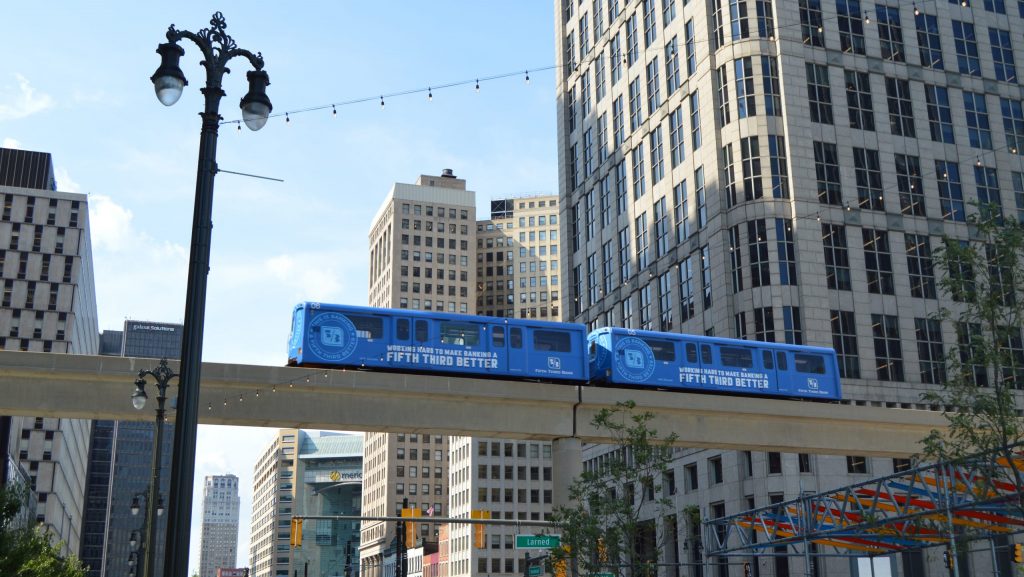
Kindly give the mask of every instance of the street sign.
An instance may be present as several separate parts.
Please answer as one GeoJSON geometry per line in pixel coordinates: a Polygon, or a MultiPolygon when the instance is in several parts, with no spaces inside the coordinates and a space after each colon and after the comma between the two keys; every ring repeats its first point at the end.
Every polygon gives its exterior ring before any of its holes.
{"type": "Polygon", "coordinates": [[[515,535],[515,549],[553,549],[560,546],[560,535],[515,535]]]}
{"type": "Polygon", "coordinates": [[[539,565],[533,565],[528,568],[528,573],[529,577],[537,577],[541,575],[543,568],[539,565]]]}

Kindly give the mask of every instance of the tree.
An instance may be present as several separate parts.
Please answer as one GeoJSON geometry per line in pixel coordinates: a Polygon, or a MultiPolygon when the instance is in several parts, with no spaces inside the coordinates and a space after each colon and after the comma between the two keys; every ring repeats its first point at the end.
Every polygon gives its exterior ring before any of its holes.
{"type": "Polygon", "coordinates": [[[654,416],[652,412],[637,412],[634,401],[626,401],[600,411],[591,421],[594,426],[609,433],[618,447],[601,458],[599,469],[585,471],[570,486],[570,505],[553,509],[553,518],[562,531],[563,548],[552,552],[555,561],[576,562],[578,575],[607,572],[634,577],[653,577],[661,548],[655,521],[673,513],[671,500],[662,496],[662,483],[669,471],[672,458],[671,446],[677,438],[674,433],[662,439],[649,425],[654,416]]]}
{"type": "MultiPolygon", "coordinates": [[[[995,208],[990,207],[968,217],[969,240],[946,238],[936,254],[942,292],[952,303],[942,308],[933,320],[953,322],[957,338],[944,360],[949,374],[939,375],[941,388],[923,395],[925,400],[942,408],[949,424],[945,431],[934,430],[924,440],[924,455],[937,461],[960,460],[978,453],[990,453],[1013,462],[1012,446],[1024,441],[1024,423],[1017,413],[1017,389],[1024,388],[1024,339],[1021,332],[1024,321],[1024,227],[1018,220],[1002,220],[995,208]]],[[[1021,470],[1011,467],[992,467],[991,474],[1022,489],[1021,470]]],[[[1024,514],[1024,499],[1019,490],[1015,506],[1024,514]]]]}
{"type": "Polygon", "coordinates": [[[18,515],[26,501],[27,491],[21,487],[0,487],[0,575],[15,577],[85,577],[86,572],[80,561],[73,555],[67,558],[60,557],[60,547],[52,543],[48,534],[42,528],[18,527],[18,515]]]}

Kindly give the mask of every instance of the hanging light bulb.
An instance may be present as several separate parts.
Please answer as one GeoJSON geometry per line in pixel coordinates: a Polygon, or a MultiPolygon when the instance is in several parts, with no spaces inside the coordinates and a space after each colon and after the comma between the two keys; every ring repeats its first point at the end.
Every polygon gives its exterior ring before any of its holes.
{"type": "Polygon", "coordinates": [[[866,11],[864,17],[864,21],[866,24],[870,24],[871,22],[870,16],[866,11]]]}
{"type": "Polygon", "coordinates": [[[258,399],[260,395],[260,390],[258,389],[257,388],[255,395],[258,399]]]}
{"type": "Polygon", "coordinates": [[[913,5],[913,12],[915,16],[919,16],[920,15],[920,11],[915,2],[913,5]]]}
{"type": "Polygon", "coordinates": [[[227,402],[226,397],[223,402],[223,404],[226,408],[227,405],[227,402]]]}
{"type": "Polygon", "coordinates": [[[529,84],[530,83],[530,79],[528,70],[526,71],[525,72],[525,83],[529,84]]]}
{"type": "Polygon", "coordinates": [[[272,386],[272,393],[276,393],[276,384],[272,386]]]}
{"type": "Polygon", "coordinates": [[[237,126],[237,131],[240,132],[241,132],[241,123],[238,123],[237,126]]]}
{"type": "Polygon", "coordinates": [[[285,113],[286,117],[286,123],[290,123],[290,118],[287,112],[285,113]]]}
{"type": "Polygon", "coordinates": [[[383,96],[381,96],[380,99],[380,105],[382,109],[383,109],[385,105],[383,96]]]}
{"type": "Polygon", "coordinates": [[[337,113],[335,105],[332,104],[332,114],[335,118],[337,115],[337,113]]]}
{"type": "Polygon", "coordinates": [[[239,399],[239,403],[244,402],[244,397],[240,394],[239,399]]]}
{"type": "Polygon", "coordinates": [[[432,90],[429,86],[428,89],[428,101],[432,101],[433,96],[432,95],[432,90]]]}
{"type": "Polygon", "coordinates": [[[212,403],[209,403],[208,406],[208,411],[212,411],[212,403]]]}
{"type": "Polygon", "coordinates": [[[480,86],[478,78],[476,81],[475,87],[475,91],[478,92],[480,91],[480,86]]]}

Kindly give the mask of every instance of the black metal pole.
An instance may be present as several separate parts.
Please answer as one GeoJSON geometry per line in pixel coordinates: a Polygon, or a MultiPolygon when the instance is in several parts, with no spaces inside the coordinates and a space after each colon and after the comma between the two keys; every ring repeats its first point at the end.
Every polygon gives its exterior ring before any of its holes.
{"type": "MultiPolygon", "coordinates": [[[[152,477],[147,504],[146,528],[147,528],[145,557],[142,577],[155,577],[155,561],[157,525],[157,510],[159,499],[159,493],[162,459],[163,432],[165,416],[165,405],[169,376],[162,378],[157,374],[158,404],[156,415],[152,469],[152,477]]],[[[166,360],[161,360],[162,368],[167,369],[166,360]]]]}

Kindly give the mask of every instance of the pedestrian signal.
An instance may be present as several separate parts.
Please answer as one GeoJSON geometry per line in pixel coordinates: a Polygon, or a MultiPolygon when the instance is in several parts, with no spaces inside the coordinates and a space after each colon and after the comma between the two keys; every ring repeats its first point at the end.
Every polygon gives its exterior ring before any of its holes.
{"type": "Polygon", "coordinates": [[[1013,544],[1013,562],[1019,564],[1024,563],[1024,545],[1020,544],[1013,544]]]}

